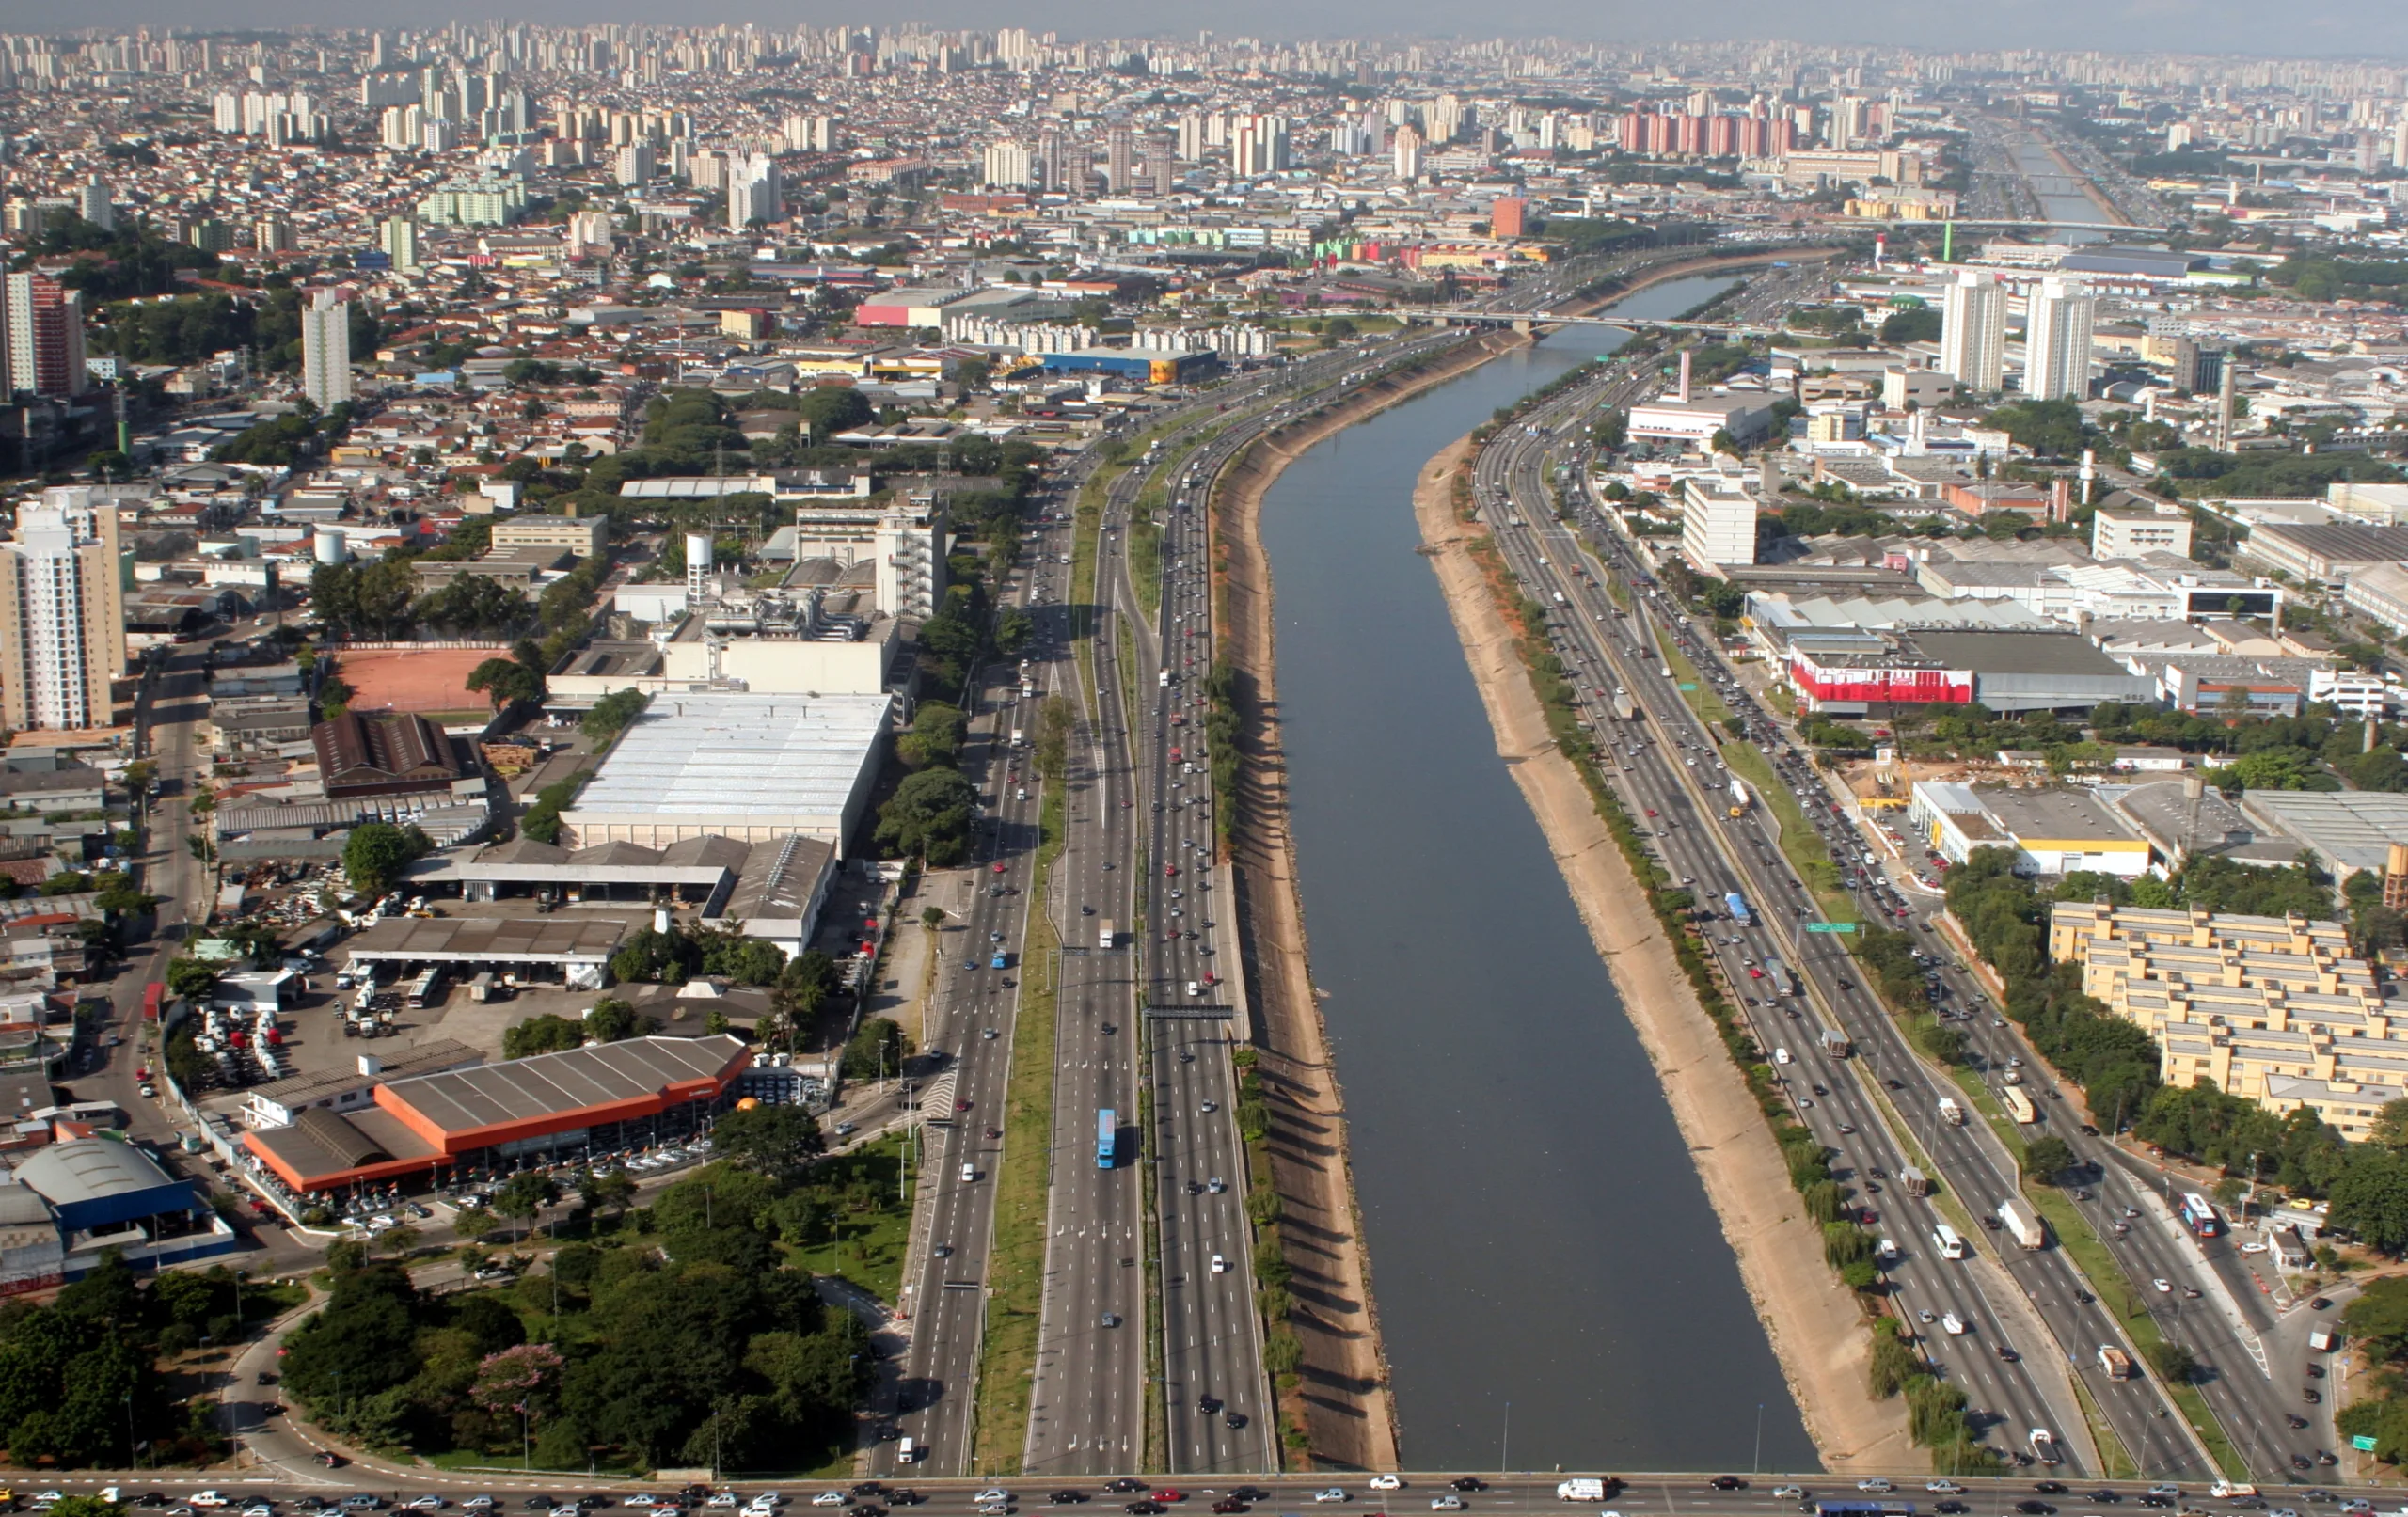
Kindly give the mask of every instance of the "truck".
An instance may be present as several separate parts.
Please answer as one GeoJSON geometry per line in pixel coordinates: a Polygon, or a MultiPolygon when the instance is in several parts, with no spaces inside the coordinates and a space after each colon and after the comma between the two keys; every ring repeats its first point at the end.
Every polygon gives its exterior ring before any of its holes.
{"type": "Polygon", "coordinates": [[[2337,1325],[2328,1322],[2321,1322],[2311,1329],[2308,1338],[2308,1345],[2313,1351],[2328,1352],[2337,1348],[2341,1341],[2341,1333],[2337,1325]]]}
{"type": "Polygon", "coordinates": [[[2112,1380],[2132,1379],[2134,1372],[2133,1361],[2125,1351],[2113,1345],[2102,1344],[2098,1347],[2097,1361],[2100,1368],[2112,1380]]]}
{"type": "Polygon", "coordinates": [[[2029,1433],[2028,1442],[2033,1453],[2042,1465],[2053,1466],[2063,1462],[2052,1433],[2045,1428],[2035,1427],[2029,1433]]]}
{"type": "Polygon", "coordinates": [[[1608,1483],[1605,1479],[1593,1477],[1576,1477],[1560,1482],[1556,1488],[1557,1499],[1566,1502],[1601,1502],[1608,1498],[1608,1483]]]}
{"type": "Polygon", "coordinates": [[[2037,1113],[2028,1096],[2020,1087],[2006,1086],[2000,1091],[2002,1102],[2014,1121],[2020,1125],[2029,1125],[2037,1122],[2037,1113]]]}
{"type": "Polygon", "coordinates": [[[1926,1195],[1931,1192],[1928,1177],[1917,1167],[1910,1166],[1901,1169],[1897,1177],[1907,1195],[1919,1197],[1926,1195]]]}
{"type": "Polygon", "coordinates": [[[1752,917],[1741,893],[1737,892],[1726,893],[1724,899],[1731,920],[1744,926],[1752,925],[1752,917]]]}
{"type": "Polygon", "coordinates": [[[1732,819],[1737,819],[1747,812],[1751,798],[1745,782],[1735,775],[1729,782],[1729,791],[1732,798],[1727,815],[1732,819]]]}
{"type": "Polygon", "coordinates": [[[1013,749],[1018,749],[1023,746],[1023,730],[1016,728],[1010,730],[1008,746],[1013,749]]]}
{"type": "Polygon", "coordinates": [[[1098,925],[1098,947],[1105,949],[1109,949],[1117,946],[1117,925],[1114,919],[1100,919],[1098,925]]]}
{"type": "Polygon", "coordinates": [[[1612,709],[1616,719],[1626,721],[1633,719],[1636,714],[1635,703],[1625,687],[1617,687],[1612,698],[1612,709]]]}
{"type": "Polygon", "coordinates": [[[1939,1114],[1942,1121],[1953,1126],[1963,1126],[1966,1119],[1963,1108],[1953,1097],[1941,1097],[1938,1103],[1939,1114]]]}
{"type": "Polygon", "coordinates": [[[1826,1054],[1834,1059],[1846,1059],[1851,1051],[1852,1045],[1846,1032],[1835,1028],[1825,1028],[1820,1035],[1820,1039],[1826,1054]]]}
{"type": "Polygon", "coordinates": [[[1996,1209],[1996,1214],[2004,1229],[2025,1250],[2037,1250],[2043,1248],[2048,1240],[2045,1225],[2020,1202],[2011,1199],[2000,1202],[1996,1209]]]}

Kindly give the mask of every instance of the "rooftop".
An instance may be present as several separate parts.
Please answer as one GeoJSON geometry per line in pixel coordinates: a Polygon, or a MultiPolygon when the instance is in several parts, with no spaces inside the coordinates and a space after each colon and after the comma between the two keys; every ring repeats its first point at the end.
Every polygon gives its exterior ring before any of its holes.
{"type": "Polygon", "coordinates": [[[738,1038],[720,1035],[696,1038],[649,1036],[394,1082],[386,1087],[383,1095],[448,1134],[459,1134],[659,1095],[668,1087],[718,1081],[750,1052],[738,1038]]]}
{"type": "Polygon", "coordinates": [[[575,803],[574,814],[601,816],[635,814],[662,819],[834,815],[842,813],[854,791],[867,755],[883,734],[891,703],[885,695],[783,696],[726,693],[660,695],[626,733],[575,803]]]}
{"type": "Polygon", "coordinates": [[[1969,669],[1983,674],[2054,674],[2124,676],[2129,671],[2078,634],[2067,632],[2019,631],[1922,631],[1913,634],[1913,644],[1925,656],[1949,668],[1969,669]]]}

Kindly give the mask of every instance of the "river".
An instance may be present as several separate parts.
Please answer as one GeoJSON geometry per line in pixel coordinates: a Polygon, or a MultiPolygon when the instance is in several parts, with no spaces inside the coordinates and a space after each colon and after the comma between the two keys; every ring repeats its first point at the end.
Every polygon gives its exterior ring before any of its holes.
{"type": "MultiPolygon", "coordinates": [[[[1282,735],[1312,962],[1347,1098],[1351,1148],[1406,1468],[1813,1470],[1817,1459],[1653,1070],[1552,861],[1547,843],[1502,763],[1435,578],[1420,555],[1410,497],[1429,456],[1525,392],[1623,340],[1594,328],[1566,328],[1318,444],[1286,470],[1266,498],[1261,524],[1275,580],[1282,735]]],[[[1729,284],[1707,277],[1665,283],[1628,297],[1618,309],[1671,317],[1729,284]]]]}
{"type": "Polygon", "coordinates": [[[2088,192],[2088,180],[2064,170],[2036,134],[2020,130],[2010,137],[2011,158],[2018,172],[2027,181],[2045,218],[2052,223],[2093,224],[2089,226],[2057,226],[2051,230],[2061,243],[2103,242],[2107,234],[2095,229],[2095,224],[2115,219],[2088,192]]]}

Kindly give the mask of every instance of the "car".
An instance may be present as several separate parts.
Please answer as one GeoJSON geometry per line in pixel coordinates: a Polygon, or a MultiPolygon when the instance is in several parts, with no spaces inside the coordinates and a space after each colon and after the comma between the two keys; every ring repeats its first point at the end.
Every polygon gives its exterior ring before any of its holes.
{"type": "MultiPolygon", "coordinates": [[[[465,1509],[481,1511],[489,1510],[496,1506],[495,1498],[490,1495],[481,1494],[464,1499],[461,1504],[465,1509]]],[[[653,1499],[647,1495],[642,1498],[643,1505],[653,1504],[653,1499]]],[[[630,1498],[629,1505],[633,1506],[639,1504],[635,1498],[630,1498]]]]}
{"type": "Polygon", "coordinates": [[[2086,1499],[2097,1504],[2111,1505],[2119,1504],[2122,1498],[2119,1493],[2103,1487],[2088,1493],[2086,1499]]]}
{"type": "MultiPolygon", "coordinates": [[[[230,1498],[213,1489],[198,1492],[186,1498],[186,1504],[198,1509],[220,1508],[230,1505],[230,1498]]],[[[33,1497],[35,1504],[50,1504],[63,1499],[63,1495],[58,1491],[45,1491],[33,1497]]]]}
{"type": "Polygon", "coordinates": [[[1433,1497],[1429,1503],[1431,1510],[1458,1511],[1464,1509],[1465,1504],[1461,1496],[1450,1493],[1447,1493],[1433,1497]]]}
{"type": "Polygon", "coordinates": [[[1801,1500],[1807,1498],[1808,1493],[1804,1487],[1794,1485],[1784,1485],[1774,1488],[1772,1494],[1775,1499],[1785,1499],[1801,1500]]]}
{"type": "Polygon", "coordinates": [[[1214,1176],[1209,1177],[1206,1183],[1206,1189],[1208,1193],[1216,1194],[1225,1193],[1228,1188],[1227,1183],[1221,1177],[1214,1176]]]}
{"type": "Polygon", "coordinates": [[[1120,1493],[1147,1490],[1146,1482],[1126,1477],[1117,1478],[1106,1483],[1103,1489],[1108,1493],[1120,1493]]]}
{"type": "MultiPolygon", "coordinates": [[[[2183,1493],[2178,1485],[2163,1482],[2150,1485],[2147,1493],[2162,1497],[2179,1498],[2183,1493]]],[[[2137,1215],[2136,1211],[2128,1209],[2128,1214],[2137,1215]]]]}
{"type": "Polygon", "coordinates": [[[1160,1517],[1167,1509],[1149,1499],[1138,1499],[1124,1504],[1123,1510],[1132,1517],[1160,1517]]]}
{"type": "Polygon", "coordinates": [[[2173,1289],[2172,1283],[2164,1278],[2153,1278],[2151,1283],[2154,1288],[2161,1293],[2171,1293],[2173,1289]]]}
{"type": "Polygon", "coordinates": [[[440,1510],[449,1505],[447,1499],[437,1494],[428,1493],[414,1497],[406,1503],[406,1509],[419,1510],[440,1510]]]}
{"type": "Polygon", "coordinates": [[[2016,1502],[2014,1509],[2025,1517],[2049,1517],[2057,1509],[2049,1503],[2036,1499],[2026,1499],[2016,1502]]]}
{"type": "Polygon", "coordinates": [[[1487,1489],[1485,1482],[1480,1478],[1467,1476],[1451,1479],[1449,1483],[1455,1492],[1475,1493],[1487,1489]]]}
{"type": "Polygon", "coordinates": [[[1116,1328],[1122,1324],[1122,1319],[1119,1314],[1107,1311],[1100,1315],[1100,1325],[1105,1328],[1116,1328]]]}
{"type": "Polygon", "coordinates": [[[1972,1510],[1967,1503],[1950,1498],[1936,1504],[1934,1509],[1943,1517],[1957,1517],[1972,1510]]]}
{"type": "Polygon", "coordinates": [[[1013,1500],[1012,1494],[1007,1491],[998,1488],[988,1488],[975,1493],[973,1499],[978,1504],[1009,1503],[1013,1500]]]}
{"type": "Polygon", "coordinates": [[[1893,1483],[1884,1477],[1875,1477],[1859,1480],[1856,1487],[1860,1492],[1878,1493],[1892,1492],[1894,1488],[1893,1483]]]}
{"type": "Polygon", "coordinates": [[[830,1490],[814,1494],[810,1504],[816,1508],[828,1508],[848,1506],[851,1499],[848,1493],[840,1491],[830,1490]]]}
{"type": "Polygon", "coordinates": [[[1211,1256],[1209,1271],[1215,1275],[1227,1272],[1228,1266],[1225,1256],[1217,1253],[1211,1256]]]}
{"type": "Polygon", "coordinates": [[[1164,1503],[1178,1503],[1187,1499],[1185,1493],[1172,1488],[1162,1488],[1151,1491],[1149,1494],[1149,1499],[1164,1503]]]}
{"type": "Polygon", "coordinates": [[[1954,1311],[1942,1315],[1941,1324],[1944,1331],[1952,1336],[1964,1335],[1967,1331],[1967,1324],[1954,1311]]]}
{"type": "Polygon", "coordinates": [[[1048,1494],[1048,1504],[1056,1506],[1080,1504],[1086,1499],[1083,1493],[1075,1490],[1060,1490],[1048,1494]]]}
{"type": "Polygon", "coordinates": [[[2317,1296],[2310,1299],[2308,1303],[2310,1309],[2320,1311],[2329,1309],[2332,1304],[2330,1300],[2321,1296],[2317,1296]]]}
{"type": "Polygon", "coordinates": [[[2321,1403],[2321,1392],[2313,1387],[2304,1387],[2302,1394],[2304,1401],[2310,1404],[2316,1404],[2321,1403]]]}
{"type": "Polygon", "coordinates": [[[1717,1476],[1709,1482],[1713,1489],[1728,1492],[1745,1489],[1749,1483],[1744,1479],[1734,1476],[1717,1476]]]}
{"type": "Polygon", "coordinates": [[[1953,1495],[1963,1493],[1966,1488],[1952,1479],[1941,1479],[1925,1482],[1925,1491],[1929,1493],[1953,1495]]]}
{"type": "Polygon", "coordinates": [[[2045,1495],[2066,1494],[2067,1487],[2061,1482],[2053,1480],[2044,1480],[2035,1485],[2035,1493],[2045,1495]]]}
{"type": "Polygon", "coordinates": [[[1213,1503],[1211,1509],[1218,1517],[1228,1517],[1228,1514],[1244,1512],[1250,1509],[1248,1504],[1232,1496],[1223,1498],[1213,1503]]]}
{"type": "Polygon", "coordinates": [[[1348,1493],[1340,1487],[1329,1487],[1314,1493],[1313,1499],[1316,1503],[1325,1504],[1343,1503],[1350,1499],[1348,1493]]]}
{"type": "Polygon", "coordinates": [[[1390,1473],[1383,1473],[1372,1477],[1366,1482],[1369,1489],[1385,1492],[1402,1489],[1405,1482],[1397,1475],[1390,1473]]]}
{"type": "Polygon", "coordinates": [[[2151,1494],[2145,1494],[2141,1499],[2142,1504],[2147,1507],[2162,1509],[2174,1507],[2176,1503],[2173,1498],[2151,1494]]]}

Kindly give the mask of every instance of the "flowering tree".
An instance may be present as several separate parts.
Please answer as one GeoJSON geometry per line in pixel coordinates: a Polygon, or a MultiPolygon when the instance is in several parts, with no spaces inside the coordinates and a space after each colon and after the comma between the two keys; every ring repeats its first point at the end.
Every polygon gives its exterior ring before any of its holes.
{"type": "Polygon", "coordinates": [[[481,1361],[471,1395],[476,1403],[492,1413],[518,1412],[533,1418],[539,1398],[558,1383],[564,1364],[560,1354],[547,1344],[522,1344],[487,1356],[481,1361]]]}

